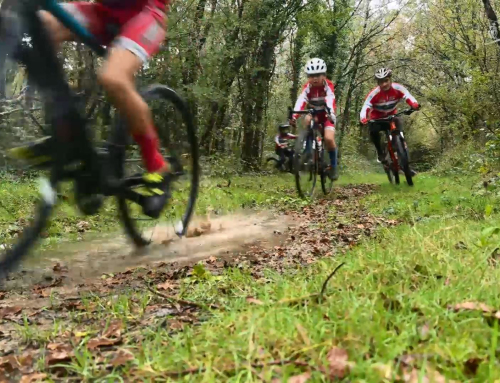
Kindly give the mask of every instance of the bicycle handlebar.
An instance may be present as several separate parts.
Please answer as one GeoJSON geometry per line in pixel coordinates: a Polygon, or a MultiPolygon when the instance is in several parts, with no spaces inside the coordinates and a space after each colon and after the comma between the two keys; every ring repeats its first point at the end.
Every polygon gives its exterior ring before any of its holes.
{"type": "Polygon", "coordinates": [[[295,111],[290,107],[288,107],[288,118],[292,120],[293,115],[296,114],[309,114],[314,115],[318,113],[326,111],[329,116],[331,113],[331,109],[326,105],[322,105],[322,109],[315,109],[311,108],[299,111],[295,111]]]}
{"type": "Polygon", "coordinates": [[[401,115],[410,115],[414,112],[418,110],[416,109],[408,109],[403,111],[402,111],[393,115],[382,118],[370,120],[368,121],[369,123],[386,121],[390,121],[397,117],[401,115]]]}

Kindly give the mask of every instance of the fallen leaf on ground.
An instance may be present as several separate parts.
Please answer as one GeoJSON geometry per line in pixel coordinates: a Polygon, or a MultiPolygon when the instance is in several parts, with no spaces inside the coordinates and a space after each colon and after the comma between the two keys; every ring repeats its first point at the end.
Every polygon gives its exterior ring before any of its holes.
{"type": "Polygon", "coordinates": [[[20,368],[21,367],[16,357],[13,354],[2,357],[0,357],[0,369],[4,370],[9,373],[20,368]]]}
{"type": "Polygon", "coordinates": [[[46,378],[47,376],[47,374],[43,373],[32,373],[34,374],[24,375],[22,376],[20,382],[21,383],[30,383],[42,380],[46,378]]]}
{"type": "Polygon", "coordinates": [[[157,285],[157,289],[162,290],[174,290],[172,289],[176,286],[174,284],[169,281],[165,281],[164,283],[161,283],[157,285]]]}
{"type": "Polygon", "coordinates": [[[494,312],[492,308],[483,303],[471,302],[462,302],[464,303],[460,303],[453,306],[449,306],[449,309],[451,309],[455,311],[462,311],[460,310],[469,311],[481,311],[484,313],[489,313],[494,312]]]}
{"type": "Polygon", "coordinates": [[[262,305],[265,304],[261,301],[253,297],[247,297],[246,300],[249,304],[250,303],[258,305],[262,305]]]}
{"type": "Polygon", "coordinates": [[[350,369],[352,364],[348,360],[348,354],[346,350],[338,347],[333,347],[328,353],[327,357],[328,363],[328,368],[327,373],[330,379],[343,379],[348,373],[350,369]]]}
{"type": "Polygon", "coordinates": [[[464,371],[465,375],[471,377],[475,376],[479,367],[483,361],[483,359],[479,358],[469,358],[464,364],[464,371]]]}
{"type": "Polygon", "coordinates": [[[111,339],[103,337],[98,337],[100,338],[95,338],[88,341],[87,346],[90,350],[94,350],[100,347],[109,346],[115,345],[122,341],[121,340],[120,338],[116,339],[111,339]]]}
{"type": "Polygon", "coordinates": [[[14,306],[10,306],[12,307],[8,307],[0,308],[0,319],[2,319],[8,316],[17,314],[21,312],[22,311],[22,307],[14,306]]]}
{"type": "Polygon", "coordinates": [[[111,365],[115,367],[123,365],[130,361],[134,359],[134,355],[129,351],[124,349],[120,349],[114,356],[112,360],[110,362],[111,365]]]}
{"type": "Polygon", "coordinates": [[[302,374],[290,377],[288,380],[288,383],[304,383],[308,381],[311,377],[311,371],[310,373],[309,371],[302,374]]]}
{"type": "Polygon", "coordinates": [[[46,358],[46,363],[49,365],[57,364],[58,363],[71,360],[73,354],[73,350],[71,345],[62,343],[51,343],[46,347],[50,351],[46,358]]]}
{"type": "Polygon", "coordinates": [[[172,320],[174,321],[169,321],[168,324],[169,328],[173,330],[182,330],[185,325],[184,323],[178,320],[172,320]]]}
{"type": "Polygon", "coordinates": [[[406,369],[403,369],[402,380],[406,383],[456,383],[456,381],[448,379],[441,374],[436,370],[430,367],[425,367],[425,375],[422,375],[421,371],[414,368],[408,369],[410,371],[405,371],[406,369]]]}
{"type": "Polygon", "coordinates": [[[121,335],[121,331],[123,327],[123,323],[119,320],[115,320],[114,322],[113,320],[103,334],[104,339],[105,338],[109,338],[111,337],[115,338],[119,338],[121,335]]]}

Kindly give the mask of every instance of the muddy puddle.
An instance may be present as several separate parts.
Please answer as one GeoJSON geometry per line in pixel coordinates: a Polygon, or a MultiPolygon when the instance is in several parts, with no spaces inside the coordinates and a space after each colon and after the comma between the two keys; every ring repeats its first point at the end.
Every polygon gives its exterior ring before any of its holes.
{"type": "Polygon", "coordinates": [[[295,224],[286,216],[270,213],[254,213],[242,212],[237,214],[193,220],[187,238],[178,238],[174,231],[173,225],[166,223],[148,229],[145,233],[145,238],[151,238],[151,246],[138,250],[133,246],[127,237],[120,232],[86,239],[80,242],[61,245],[54,249],[36,254],[25,262],[18,272],[14,273],[5,286],[13,288],[37,283],[62,275],[65,283],[76,283],[105,274],[123,271],[128,268],[151,264],[158,261],[184,263],[195,262],[213,256],[231,255],[249,245],[257,243],[272,246],[281,240],[281,234],[295,224]]]}

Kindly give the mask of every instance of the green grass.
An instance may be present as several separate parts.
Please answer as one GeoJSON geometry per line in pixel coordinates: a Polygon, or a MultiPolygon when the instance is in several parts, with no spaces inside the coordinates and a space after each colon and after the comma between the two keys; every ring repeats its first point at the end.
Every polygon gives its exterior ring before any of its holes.
{"type": "MultiPolygon", "coordinates": [[[[431,366],[451,380],[484,382],[500,379],[498,360],[498,322],[476,311],[454,312],[448,307],[463,302],[482,302],[500,311],[500,266],[495,259],[500,240],[500,216],[494,207],[497,202],[495,197],[472,192],[473,180],[419,175],[414,188],[388,185],[384,175],[343,178],[342,183],[361,182],[381,183],[380,190],[362,200],[362,204],[378,215],[402,220],[403,224],[395,228],[379,229],[377,239],[368,239],[342,256],[322,260],[306,268],[290,268],[283,275],[268,267],[264,278],[254,279],[247,268],[230,268],[217,277],[208,275],[205,279],[185,278],[180,298],[206,304],[215,302],[222,308],[203,315],[201,325],[187,327],[177,333],[161,326],[141,328],[139,341],[131,336],[122,347],[133,352],[134,358],[126,367],[104,372],[96,363],[95,356],[86,349],[87,337],[74,345],[78,357],[71,365],[71,369],[84,378],[131,376],[145,380],[161,380],[167,372],[199,367],[206,370],[187,375],[180,380],[196,382],[227,381],[231,382],[268,381],[277,378],[282,381],[305,370],[292,366],[253,368],[249,363],[297,358],[310,364],[313,375],[311,381],[327,381],[320,367],[327,364],[326,355],[334,345],[346,349],[354,365],[349,376],[350,381],[379,382],[383,380],[376,366],[392,364],[395,359],[405,354],[418,355],[416,365],[425,374],[425,366],[431,366]],[[330,281],[323,302],[303,298],[295,304],[283,304],[279,300],[303,297],[320,291],[324,280],[341,261],[346,263],[330,281]],[[473,375],[466,373],[465,362],[477,358],[479,367],[473,375]],[[263,305],[248,303],[248,296],[256,297],[263,305]]],[[[289,187],[286,179],[241,178],[233,183],[231,198],[226,198],[224,189],[210,183],[200,201],[201,209],[236,209],[247,203],[258,209],[274,204],[289,187]]],[[[144,290],[123,292],[114,298],[89,298],[85,303],[99,308],[91,326],[86,324],[87,313],[75,315],[72,325],[63,328],[98,327],[96,323],[119,318],[130,331],[154,296],[144,290]]],[[[55,326],[47,335],[36,335],[43,339],[54,336],[55,326]]],[[[27,339],[34,333],[23,330],[27,339]]]]}

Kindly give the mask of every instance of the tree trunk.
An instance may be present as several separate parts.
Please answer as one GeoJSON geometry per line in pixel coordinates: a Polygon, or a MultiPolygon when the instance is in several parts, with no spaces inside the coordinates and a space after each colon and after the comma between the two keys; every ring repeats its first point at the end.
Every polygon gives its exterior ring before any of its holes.
{"type": "Polygon", "coordinates": [[[485,12],[490,22],[490,29],[492,37],[497,43],[500,48],[500,28],[497,16],[491,4],[490,0],[482,0],[484,5],[485,12]]]}
{"type": "Polygon", "coordinates": [[[264,35],[254,55],[254,59],[250,61],[250,64],[245,73],[245,96],[242,101],[243,130],[244,129],[243,139],[242,158],[245,170],[254,170],[259,168],[260,149],[261,133],[262,123],[265,111],[266,100],[269,90],[272,66],[275,56],[275,49],[279,40],[279,31],[273,30],[264,35]]]}
{"type": "Polygon", "coordinates": [[[304,45],[304,38],[303,34],[299,28],[296,33],[295,38],[291,46],[291,59],[292,81],[292,86],[290,90],[291,104],[292,109],[298,97],[300,84],[300,75],[302,67],[302,53],[304,45]]]}

